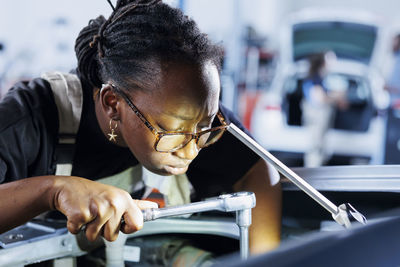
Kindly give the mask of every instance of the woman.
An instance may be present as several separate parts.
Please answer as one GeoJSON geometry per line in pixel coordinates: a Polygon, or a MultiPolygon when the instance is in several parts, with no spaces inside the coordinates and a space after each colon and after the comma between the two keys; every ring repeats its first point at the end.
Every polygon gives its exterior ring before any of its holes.
{"type": "Polygon", "coordinates": [[[307,167],[317,167],[321,166],[325,163],[326,159],[324,148],[324,139],[327,132],[333,121],[334,113],[334,109],[337,108],[341,110],[347,109],[348,105],[344,88],[339,88],[335,91],[333,87],[328,91],[324,84],[324,80],[327,74],[328,67],[336,57],[334,53],[330,51],[331,52],[322,52],[311,55],[309,59],[309,71],[308,75],[303,81],[303,95],[304,97],[302,102],[303,118],[303,125],[308,127],[312,146],[305,154],[304,159],[304,165],[307,167]]]}
{"type": "Polygon", "coordinates": [[[46,210],[59,209],[67,218],[69,232],[76,233],[85,225],[87,238],[92,241],[102,234],[107,240],[115,240],[120,229],[128,234],[141,228],[144,223],[140,209],[155,207],[154,203],[142,200],[133,200],[126,191],[93,181],[120,173],[129,168],[140,164],[151,173],[166,176],[186,174],[195,191],[195,200],[225,192],[248,190],[256,193],[257,205],[253,212],[253,225],[250,231],[250,244],[252,252],[261,252],[275,247],[279,243],[280,227],[280,187],[271,185],[267,164],[229,134],[222,135],[225,120],[240,124],[218,101],[220,92],[219,71],[221,56],[220,48],[212,44],[191,19],[183,15],[180,11],[158,1],[118,1],[113,12],[107,20],[100,16],[81,31],[76,41],[76,51],[78,62],[77,74],[83,87],[83,106],[73,162],[72,176],[54,176],[54,156],[58,133],[57,109],[49,83],[42,79],[15,85],[0,103],[0,179],[3,183],[0,187],[1,232],[24,222],[46,210]],[[126,223],[120,226],[121,216],[126,223]]]}

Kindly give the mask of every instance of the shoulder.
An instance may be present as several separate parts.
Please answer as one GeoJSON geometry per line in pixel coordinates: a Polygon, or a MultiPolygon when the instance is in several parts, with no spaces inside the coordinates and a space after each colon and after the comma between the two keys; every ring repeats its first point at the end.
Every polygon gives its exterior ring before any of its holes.
{"type": "Polygon", "coordinates": [[[57,112],[50,86],[48,82],[40,78],[29,81],[24,81],[16,83],[3,97],[0,102],[0,131],[2,131],[10,126],[28,118],[32,118],[36,116],[44,116],[46,117],[52,113],[53,114],[57,112]]]}
{"type": "Polygon", "coordinates": [[[0,182],[5,179],[12,180],[19,178],[42,175],[52,173],[53,151],[58,131],[58,113],[49,84],[45,81],[41,79],[33,79],[35,80],[20,82],[14,85],[0,101],[0,182]]]}
{"type": "Polygon", "coordinates": [[[219,105],[220,110],[223,115],[225,119],[228,124],[231,123],[235,124],[238,127],[243,131],[247,133],[245,134],[251,135],[248,130],[244,127],[240,120],[231,110],[226,107],[221,103],[219,105]]]}

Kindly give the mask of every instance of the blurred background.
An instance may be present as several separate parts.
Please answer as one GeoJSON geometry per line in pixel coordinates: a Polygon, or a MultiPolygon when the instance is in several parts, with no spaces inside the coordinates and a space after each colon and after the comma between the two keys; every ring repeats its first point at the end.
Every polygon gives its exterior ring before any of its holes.
{"type": "MultiPolygon", "coordinates": [[[[221,75],[222,89],[221,101],[234,111],[258,142],[291,167],[299,166],[314,167],[325,165],[388,164],[400,164],[400,37],[399,0],[393,0],[185,0],[171,0],[166,2],[181,9],[198,23],[200,28],[224,48],[225,56],[221,75]]],[[[0,98],[17,81],[39,76],[42,72],[51,70],[68,71],[75,67],[74,41],[80,30],[91,19],[101,14],[108,16],[112,11],[106,0],[64,1],[38,0],[34,1],[22,0],[7,1],[0,0],[0,98]]]]}

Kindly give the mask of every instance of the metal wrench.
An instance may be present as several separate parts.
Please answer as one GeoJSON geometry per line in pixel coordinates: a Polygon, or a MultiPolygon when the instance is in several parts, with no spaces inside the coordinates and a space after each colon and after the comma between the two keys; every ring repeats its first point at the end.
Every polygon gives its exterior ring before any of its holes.
{"type": "Polygon", "coordinates": [[[365,225],[367,221],[365,217],[348,203],[343,204],[338,207],[323,195],[315,189],[303,179],[280,161],[234,124],[230,123],[227,130],[238,139],[262,158],[271,164],[281,173],[291,181],[304,192],[307,194],[328,211],[330,212],[334,220],[348,229],[351,225],[351,219],[355,220],[365,225]]]}

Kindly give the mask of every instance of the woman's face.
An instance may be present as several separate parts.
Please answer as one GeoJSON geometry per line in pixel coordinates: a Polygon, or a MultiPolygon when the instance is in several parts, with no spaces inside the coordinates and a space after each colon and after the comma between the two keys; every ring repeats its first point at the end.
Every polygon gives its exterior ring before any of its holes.
{"type": "MultiPolygon", "coordinates": [[[[218,103],[220,86],[218,70],[215,65],[209,62],[201,65],[194,65],[175,63],[162,68],[158,77],[154,77],[153,88],[147,91],[136,91],[128,94],[133,103],[157,131],[176,131],[197,132],[211,127],[211,123],[218,112],[218,103]]],[[[151,171],[163,175],[173,175],[185,173],[190,163],[200,152],[194,140],[182,148],[174,152],[162,153],[154,150],[155,136],[121,98],[120,120],[119,129],[125,143],[142,165],[151,171]]]]}

